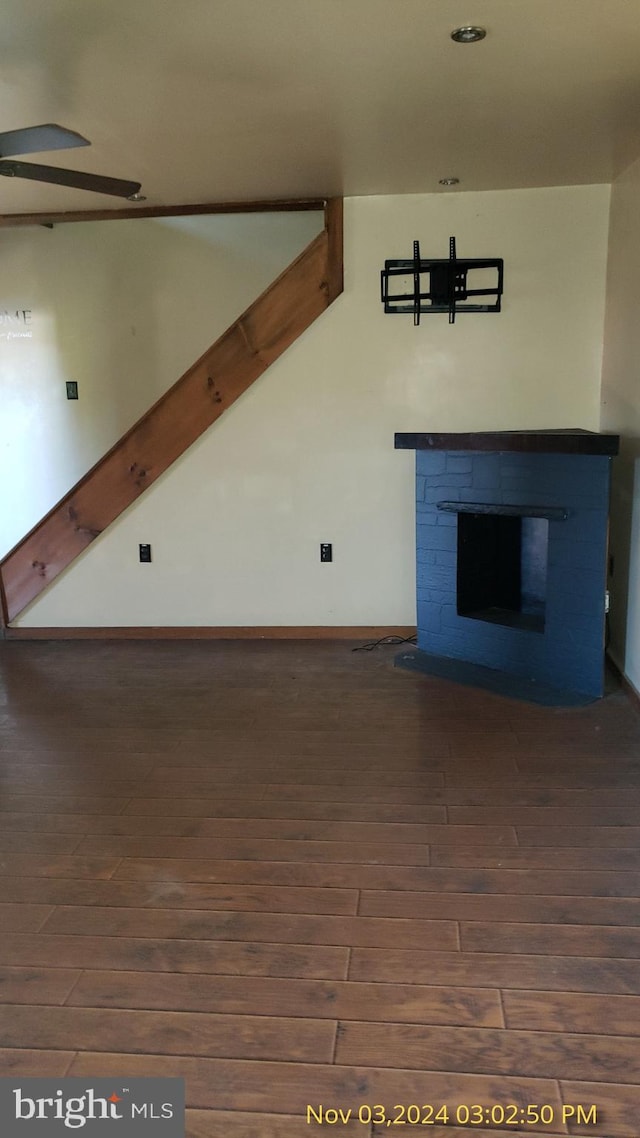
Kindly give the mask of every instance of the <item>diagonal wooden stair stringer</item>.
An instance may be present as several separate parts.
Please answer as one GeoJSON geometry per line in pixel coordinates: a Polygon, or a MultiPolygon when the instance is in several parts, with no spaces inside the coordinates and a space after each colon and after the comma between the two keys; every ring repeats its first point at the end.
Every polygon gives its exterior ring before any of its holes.
{"type": "Polygon", "coordinates": [[[0,562],[0,595],[2,622],[6,627],[33,600],[225,412],[228,407],[322,314],[343,290],[342,198],[326,201],[324,229],[245,312],[225,332],[68,493],[0,562]]]}

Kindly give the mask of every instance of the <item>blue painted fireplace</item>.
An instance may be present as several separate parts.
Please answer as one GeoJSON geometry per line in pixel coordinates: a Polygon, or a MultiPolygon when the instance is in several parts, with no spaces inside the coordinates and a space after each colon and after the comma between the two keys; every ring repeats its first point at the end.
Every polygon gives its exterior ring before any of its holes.
{"type": "Polygon", "coordinates": [[[619,437],[569,429],[561,431],[396,435],[396,449],[416,449],[417,651],[401,654],[398,664],[493,686],[508,693],[549,702],[584,702],[603,695],[606,570],[610,467],[618,448],[619,437]]]}

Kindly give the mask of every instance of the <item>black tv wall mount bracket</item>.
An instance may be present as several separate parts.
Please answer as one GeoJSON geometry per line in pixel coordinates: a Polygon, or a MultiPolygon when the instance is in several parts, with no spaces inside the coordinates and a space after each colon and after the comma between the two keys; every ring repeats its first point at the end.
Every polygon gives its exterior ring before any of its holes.
{"type": "Polygon", "coordinates": [[[413,314],[415,326],[419,325],[422,313],[448,313],[449,323],[453,325],[457,312],[500,312],[503,292],[503,259],[458,259],[456,252],[456,238],[451,236],[449,259],[422,259],[418,240],[413,242],[413,259],[387,260],[381,274],[381,298],[386,314],[413,314]],[[468,288],[468,274],[478,270],[495,271],[494,286],[486,286],[486,271],[481,282],[482,287],[468,288]],[[404,291],[392,292],[391,287],[394,281],[404,291]],[[486,303],[477,303],[473,298],[494,298],[486,303]],[[428,288],[424,289],[422,279],[428,273],[428,288]],[[407,292],[408,278],[413,284],[412,290],[407,292]]]}

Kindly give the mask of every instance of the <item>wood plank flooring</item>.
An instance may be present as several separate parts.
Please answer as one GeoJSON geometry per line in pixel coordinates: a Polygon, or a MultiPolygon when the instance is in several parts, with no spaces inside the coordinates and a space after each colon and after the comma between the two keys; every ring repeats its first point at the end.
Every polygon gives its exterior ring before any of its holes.
{"type": "Polygon", "coordinates": [[[188,1138],[291,1138],[334,1131],[369,1138],[392,1132],[491,1138],[499,1132],[638,1138],[640,1127],[640,716],[619,690],[586,709],[545,709],[393,669],[393,648],[355,654],[347,642],[56,642],[0,643],[0,1069],[2,1073],[98,1076],[181,1075],[186,1079],[188,1138]],[[307,1105],[325,1121],[307,1121],[307,1105]]]}

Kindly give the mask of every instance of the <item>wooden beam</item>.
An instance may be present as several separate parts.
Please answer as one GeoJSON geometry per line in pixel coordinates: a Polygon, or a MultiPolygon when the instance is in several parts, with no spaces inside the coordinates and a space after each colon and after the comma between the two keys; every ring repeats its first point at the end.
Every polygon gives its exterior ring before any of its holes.
{"type": "MultiPolygon", "coordinates": [[[[64,211],[44,213],[25,213],[0,215],[0,227],[15,227],[31,225],[48,225],[77,222],[182,216],[209,214],[223,214],[268,212],[322,211],[328,202],[323,197],[311,199],[278,199],[262,201],[198,203],[169,206],[128,206],[110,209],[77,211],[64,211]]],[[[342,199],[330,199],[335,202],[342,199]]]]}
{"type": "Polygon", "coordinates": [[[327,201],[325,205],[325,228],[328,234],[329,248],[328,264],[329,268],[329,303],[343,292],[344,285],[343,270],[343,200],[334,198],[327,201]]]}
{"type": "Polygon", "coordinates": [[[342,249],[339,210],[335,203],[327,213],[326,227],[248,309],[71,490],[0,562],[0,600],[5,624],[9,624],[37,596],[223,414],[226,409],[321,315],[337,296],[341,278],[342,249]]]}

